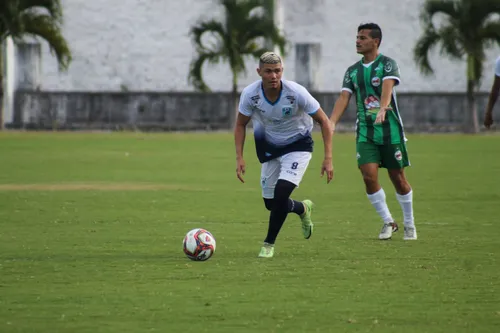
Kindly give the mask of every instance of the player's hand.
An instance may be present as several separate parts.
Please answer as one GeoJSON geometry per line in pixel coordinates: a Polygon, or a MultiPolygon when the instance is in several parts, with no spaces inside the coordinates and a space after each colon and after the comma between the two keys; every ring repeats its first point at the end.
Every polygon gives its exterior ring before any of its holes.
{"type": "Polygon", "coordinates": [[[493,123],[493,119],[492,112],[486,112],[485,114],[484,125],[488,130],[493,123]]]}
{"type": "Polygon", "coordinates": [[[333,170],[332,158],[325,158],[323,161],[321,171],[321,177],[323,177],[326,172],[327,178],[327,184],[330,183],[330,182],[333,178],[334,171],[333,170]]]}
{"type": "Polygon", "coordinates": [[[387,110],[392,110],[392,108],[390,107],[381,107],[377,114],[376,119],[374,123],[376,124],[380,124],[385,121],[385,117],[386,117],[387,110]]]}
{"type": "Polygon", "coordinates": [[[236,174],[238,179],[243,183],[245,182],[243,178],[243,176],[245,173],[246,166],[245,162],[243,158],[239,158],[237,159],[236,168],[236,174]]]}

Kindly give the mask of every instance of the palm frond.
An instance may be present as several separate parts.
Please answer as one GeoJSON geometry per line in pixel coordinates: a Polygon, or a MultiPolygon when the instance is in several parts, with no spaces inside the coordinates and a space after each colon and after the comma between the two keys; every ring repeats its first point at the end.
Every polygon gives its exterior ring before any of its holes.
{"type": "Polygon", "coordinates": [[[189,82],[193,85],[196,90],[204,92],[209,92],[210,88],[206,84],[203,78],[203,65],[207,62],[214,64],[220,62],[224,57],[224,53],[208,52],[202,50],[198,50],[198,56],[192,61],[190,65],[190,69],[188,78],[189,82]]]}
{"type": "Polygon", "coordinates": [[[457,6],[458,5],[457,1],[451,0],[427,0],[424,4],[423,8],[421,12],[420,18],[424,25],[425,26],[432,25],[432,18],[437,14],[444,14],[450,17],[457,17],[459,12],[457,6]]]}
{"type": "Polygon", "coordinates": [[[461,42],[461,37],[458,32],[455,26],[449,25],[441,28],[437,31],[437,35],[439,35],[440,42],[441,46],[440,54],[449,56],[453,59],[459,60],[463,58],[464,52],[464,48],[461,42]]]}
{"type": "Polygon", "coordinates": [[[198,90],[209,91],[202,77],[202,68],[205,62],[212,62],[222,60],[226,61],[229,65],[233,74],[233,79],[237,81],[238,76],[246,71],[245,57],[259,57],[265,50],[263,41],[271,41],[272,45],[278,45],[281,51],[285,54],[286,39],[280,35],[269,12],[267,0],[219,0],[220,5],[224,8],[225,16],[221,22],[213,20],[197,24],[189,31],[198,54],[191,64],[190,71],[188,78],[191,84],[198,90]],[[210,45],[203,45],[202,36],[208,32],[215,34],[217,41],[210,45]]]}
{"type": "Polygon", "coordinates": [[[428,27],[424,32],[422,36],[418,40],[413,50],[414,56],[414,60],[423,74],[428,75],[432,74],[434,71],[430,63],[429,58],[429,54],[437,45],[442,37],[431,27],[428,27]]]}
{"type": "Polygon", "coordinates": [[[496,0],[461,0],[462,5],[463,7],[464,21],[469,22],[469,27],[481,27],[489,17],[493,14],[500,14],[500,1],[496,0]]]}
{"type": "Polygon", "coordinates": [[[40,15],[32,13],[28,11],[22,14],[19,18],[24,27],[23,34],[32,35],[36,37],[40,37],[46,41],[47,41],[51,51],[56,55],[60,70],[66,70],[71,62],[72,58],[71,52],[67,43],[61,32],[60,28],[49,15],[40,15]]]}
{"type": "Polygon", "coordinates": [[[484,40],[487,44],[488,47],[489,45],[488,44],[494,44],[496,43],[499,47],[500,45],[500,21],[495,21],[497,22],[489,22],[484,25],[480,30],[478,36],[480,40],[484,40]]]}
{"type": "Polygon", "coordinates": [[[210,47],[203,44],[202,39],[203,35],[207,33],[213,33],[218,40],[219,38],[219,43],[223,44],[227,42],[227,34],[224,27],[221,23],[214,20],[209,20],[211,21],[200,22],[196,25],[191,28],[190,33],[193,39],[193,41],[197,48],[205,49],[208,50],[213,49],[213,45],[210,47]]]}
{"type": "Polygon", "coordinates": [[[286,56],[286,50],[287,42],[284,36],[280,32],[277,28],[272,20],[256,18],[251,18],[245,22],[246,26],[242,28],[243,32],[240,36],[239,45],[246,45],[255,39],[259,38],[263,38],[268,41],[269,41],[274,45],[279,47],[281,53],[286,56]]]}
{"type": "Polygon", "coordinates": [[[20,12],[27,10],[44,9],[52,19],[62,24],[63,15],[61,1],[59,0],[18,0],[19,5],[18,6],[20,12]]]}

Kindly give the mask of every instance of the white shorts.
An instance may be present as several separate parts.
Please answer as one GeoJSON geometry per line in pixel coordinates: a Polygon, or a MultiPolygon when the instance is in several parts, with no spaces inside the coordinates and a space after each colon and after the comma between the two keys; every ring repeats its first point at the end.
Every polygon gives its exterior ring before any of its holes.
{"type": "Polygon", "coordinates": [[[280,179],[286,180],[294,184],[298,187],[304,175],[312,156],[312,152],[292,152],[269,161],[262,164],[261,173],[261,180],[262,194],[263,198],[270,199],[274,199],[274,191],[277,181],[280,179]]]}

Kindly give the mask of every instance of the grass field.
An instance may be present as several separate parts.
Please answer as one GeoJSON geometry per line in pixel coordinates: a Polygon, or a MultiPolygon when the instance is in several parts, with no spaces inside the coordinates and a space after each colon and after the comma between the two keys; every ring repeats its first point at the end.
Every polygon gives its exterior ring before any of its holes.
{"type": "MultiPolygon", "coordinates": [[[[413,167],[406,172],[414,190],[414,205],[419,241],[404,242],[399,231],[391,241],[377,241],[381,222],[366,198],[356,164],[353,135],[336,135],[334,146],[335,181],[328,185],[319,176],[322,153],[321,138],[316,136],[316,153],[300,188],[293,193],[296,200],[310,198],[316,203],[314,236],[307,241],[302,238],[299,218],[290,215],[277,241],[275,257],[269,260],[256,258],[266,232],[268,215],[260,198],[259,168],[250,136],[246,148],[247,172],[245,185],[236,180],[232,135],[223,133],[175,134],[103,133],[0,133],[0,332],[393,332],[500,332],[500,232],[499,213],[500,193],[500,136],[411,135],[408,148],[413,167]],[[214,257],[206,262],[190,262],[182,252],[182,239],[186,231],[201,226],[214,233],[218,246],[214,257]]],[[[385,172],[380,175],[392,213],[400,222],[402,213],[385,172]]]]}

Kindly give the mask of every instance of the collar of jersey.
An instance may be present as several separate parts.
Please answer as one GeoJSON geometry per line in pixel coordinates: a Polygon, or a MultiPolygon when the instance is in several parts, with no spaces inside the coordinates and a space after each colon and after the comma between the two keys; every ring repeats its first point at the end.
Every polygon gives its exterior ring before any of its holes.
{"type": "Polygon", "coordinates": [[[380,52],[379,55],[371,62],[367,64],[364,64],[363,61],[364,57],[360,60],[361,64],[366,67],[369,67],[370,66],[378,60],[382,55],[380,52]]]}
{"type": "Polygon", "coordinates": [[[278,97],[274,103],[268,100],[268,99],[265,94],[263,87],[263,85],[261,82],[261,90],[264,98],[266,102],[273,106],[278,103],[281,97],[283,89],[283,83],[281,80],[280,82],[281,88],[278,97]]]}

